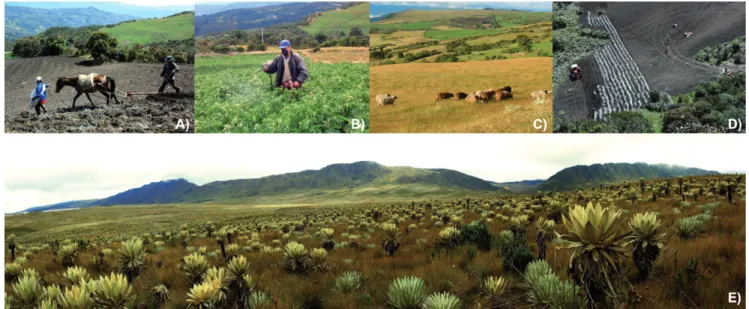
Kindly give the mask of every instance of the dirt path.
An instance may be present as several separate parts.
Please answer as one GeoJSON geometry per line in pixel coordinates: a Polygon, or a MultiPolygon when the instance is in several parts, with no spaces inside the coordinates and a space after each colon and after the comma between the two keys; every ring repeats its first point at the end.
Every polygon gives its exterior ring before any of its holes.
{"type": "Polygon", "coordinates": [[[81,59],[58,56],[32,58],[10,59],[6,61],[5,100],[5,124],[6,132],[44,132],[48,133],[67,132],[130,132],[177,133],[185,130],[174,130],[178,119],[189,120],[192,127],[194,99],[194,69],[192,65],[180,64],[180,71],[176,77],[177,84],[182,90],[182,94],[178,95],[168,86],[165,95],[156,95],[125,97],[125,92],[157,92],[161,82],[160,74],[162,65],[158,64],[123,63],[106,64],[98,66],[86,66],[81,59]],[[117,104],[112,100],[108,106],[104,96],[98,93],[90,94],[94,107],[84,95],[76,101],[76,108],[71,108],[73,99],[76,93],[73,88],[66,87],[59,93],[55,93],[55,80],[61,76],[92,73],[111,75],[116,80],[118,98],[121,103],[117,104]],[[40,117],[28,106],[29,94],[35,84],[35,76],[42,76],[51,87],[48,96],[48,102],[45,106],[48,112],[40,117]]]}

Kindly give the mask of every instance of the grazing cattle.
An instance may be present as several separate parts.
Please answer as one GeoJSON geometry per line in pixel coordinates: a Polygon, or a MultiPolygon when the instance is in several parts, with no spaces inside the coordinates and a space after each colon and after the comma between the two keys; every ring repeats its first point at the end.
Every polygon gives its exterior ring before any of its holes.
{"type": "Polygon", "coordinates": [[[399,97],[395,96],[391,96],[390,94],[386,94],[386,95],[381,94],[376,96],[376,99],[378,106],[390,105],[394,105],[395,100],[399,97]]]}
{"type": "Polygon", "coordinates": [[[546,90],[535,90],[537,91],[533,91],[530,95],[530,102],[533,103],[542,103],[546,101],[546,94],[550,93],[550,91],[546,90]]]}
{"type": "Polygon", "coordinates": [[[509,93],[512,93],[512,89],[511,86],[506,86],[500,89],[503,91],[505,91],[509,93]]]}
{"type": "Polygon", "coordinates": [[[447,92],[441,92],[437,94],[437,98],[436,98],[435,102],[441,100],[448,99],[454,97],[454,94],[447,92]]]}
{"type": "Polygon", "coordinates": [[[499,101],[500,100],[505,100],[513,98],[513,97],[512,93],[506,91],[502,91],[500,95],[499,101]]]}
{"type": "Polygon", "coordinates": [[[467,93],[466,102],[469,103],[476,103],[478,102],[478,98],[477,93],[473,92],[468,94],[467,93]]]}
{"type": "Polygon", "coordinates": [[[495,93],[493,89],[485,90],[486,91],[481,90],[477,91],[478,98],[485,103],[489,103],[487,102],[494,97],[495,93]]]}
{"type": "Polygon", "coordinates": [[[468,97],[469,95],[469,94],[462,92],[457,92],[455,95],[456,100],[462,100],[468,97]]]}

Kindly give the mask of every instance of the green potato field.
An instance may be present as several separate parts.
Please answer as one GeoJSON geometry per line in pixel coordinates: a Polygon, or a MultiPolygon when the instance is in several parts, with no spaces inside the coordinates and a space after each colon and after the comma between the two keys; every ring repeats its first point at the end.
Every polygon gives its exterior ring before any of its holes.
{"type": "Polygon", "coordinates": [[[201,56],[196,59],[196,101],[195,105],[196,121],[196,132],[205,133],[227,132],[246,133],[331,133],[368,132],[368,127],[364,130],[351,130],[351,119],[363,119],[367,127],[369,123],[369,66],[365,63],[322,63],[314,62],[302,54],[308,69],[309,76],[302,90],[292,96],[291,91],[272,88],[269,75],[261,71],[262,64],[276,56],[275,52],[264,54],[247,54],[228,56],[201,56]]]}

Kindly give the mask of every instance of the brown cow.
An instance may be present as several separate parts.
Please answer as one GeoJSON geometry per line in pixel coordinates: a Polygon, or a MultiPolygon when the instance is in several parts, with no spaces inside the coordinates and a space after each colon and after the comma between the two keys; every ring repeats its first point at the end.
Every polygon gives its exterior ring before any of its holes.
{"type": "Polygon", "coordinates": [[[455,95],[456,100],[462,100],[468,97],[468,94],[463,92],[457,92],[455,95]]]}
{"type": "Polygon", "coordinates": [[[501,96],[501,100],[505,100],[513,98],[513,97],[512,93],[506,91],[502,91],[501,96]]]}
{"type": "Polygon", "coordinates": [[[437,94],[437,98],[436,98],[435,102],[441,100],[448,99],[453,97],[455,96],[451,93],[447,92],[441,92],[437,94]]]}
{"type": "Polygon", "coordinates": [[[493,98],[495,93],[493,89],[490,89],[485,91],[481,90],[477,91],[478,98],[485,103],[488,103],[488,101],[493,98]]]}

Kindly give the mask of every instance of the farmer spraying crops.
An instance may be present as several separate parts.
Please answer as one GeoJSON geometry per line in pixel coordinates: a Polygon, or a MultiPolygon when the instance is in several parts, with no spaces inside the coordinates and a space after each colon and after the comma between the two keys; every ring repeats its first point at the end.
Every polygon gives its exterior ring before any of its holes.
{"type": "Polygon", "coordinates": [[[299,55],[292,52],[291,45],[288,40],[282,40],[280,46],[282,54],[278,56],[273,60],[262,67],[263,71],[270,74],[276,73],[275,87],[282,87],[285,89],[297,89],[302,87],[308,76],[308,72],[303,60],[299,55]]]}
{"type": "Polygon", "coordinates": [[[46,113],[47,111],[44,105],[47,101],[47,89],[49,88],[49,84],[45,84],[42,79],[42,77],[36,77],[36,88],[31,92],[30,97],[30,105],[33,106],[36,111],[37,115],[41,115],[42,109],[46,113]]]}
{"type": "Polygon", "coordinates": [[[161,86],[158,92],[162,94],[167,84],[171,85],[172,88],[175,89],[176,93],[180,94],[180,88],[175,85],[175,80],[174,75],[179,71],[179,67],[174,61],[172,56],[166,56],[165,63],[162,72],[160,76],[164,78],[161,86]]]}

